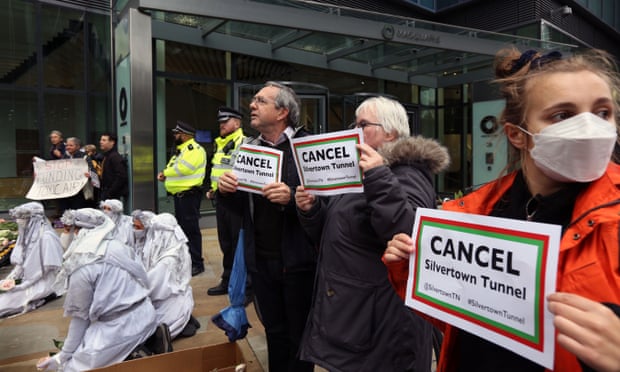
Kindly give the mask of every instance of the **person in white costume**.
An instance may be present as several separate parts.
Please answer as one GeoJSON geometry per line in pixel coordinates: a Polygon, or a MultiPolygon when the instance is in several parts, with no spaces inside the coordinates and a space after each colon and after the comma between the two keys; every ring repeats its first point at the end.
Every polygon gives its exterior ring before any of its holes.
{"type": "Polygon", "coordinates": [[[114,223],[100,210],[85,208],[74,211],[74,227],[77,234],[65,254],[62,269],[58,275],[55,286],[67,290],[64,305],[64,315],[71,318],[67,336],[60,352],[51,357],[44,358],[37,363],[37,368],[44,370],[62,370],[66,372],[81,371],[107,366],[124,360],[138,347],[142,345],[159,329],[154,308],[150,300],[147,275],[131,249],[113,237],[114,223]]]}
{"type": "Polygon", "coordinates": [[[132,218],[130,216],[123,214],[123,204],[120,200],[114,199],[108,199],[100,202],[100,209],[113,221],[116,226],[113,232],[114,237],[123,243],[131,247],[134,247],[133,237],[134,239],[132,218]]]}
{"type": "Polygon", "coordinates": [[[63,214],[60,219],[63,225],[63,230],[60,234],[60,238],[61,244],[63,249],[66,250],[69,246],[74,237],[73,220],[73,215],[74,209],[68,209],[63,212],[63,214]]]}
{"type": "Polygon", "coordinates": [[[191,273],[191,260],[187,244],[187,238],[174,216],[169,213],[162,213],[150,219],[150,226],[143,252],[143,263],[147,273],[150,285],[150,297],[157,312],[157,321],[168,325],[172,339],[183,332],[183,336],[190,336],[194,333],[187,334],[190,328],[194,327],[193,332],[200,326],[191,314],[194,304],[192,289],[190,285],[191,273]],[[183,331],[187,325],[188,330],[183,331]]]}
{"type": "Polygon", "coordinates": [[[56,297],[52,286],[61,267],[63,250],[58,236],[45,216],[43,204],[37,202],[30,202],[17,206],[9,211],[10,216],[15,219],[18,225],[18,237],[9,261],[15,266],[4,280],[0,281],[0,317],[31,311],[44,304],[47,299],[56,297]]]}
{"type": "Polygon", "coordinates": [[[142,254],[146,240],[147,234],[150,229],[151,223],[152,218],[157,215],[151,211],[138,209],[133,211],[131,215],[132,219],[133,227],[133,232],[134,236],[133,241],[133,246],[135,251],[137,255],[142,262],[142,254]]]}

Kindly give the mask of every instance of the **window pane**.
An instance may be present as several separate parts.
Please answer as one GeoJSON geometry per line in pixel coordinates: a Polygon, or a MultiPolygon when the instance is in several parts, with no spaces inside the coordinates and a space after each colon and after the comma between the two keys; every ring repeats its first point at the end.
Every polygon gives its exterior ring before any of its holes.
{"type": "MultiPolygon", "coordinates": [[[[204,77],[226,79],[227,77],[225,52],[213,49],[178,43],[169,41],[165,41],[165,43],[156,43],[156,47],[165,48],[165,71],[171,73],[181,73],[197,77],[204,77]]],[[[159,64],[156,69],[161,70],[161,66],[159,64]]]]}
{"type": "Polygon", "coordinates": [[[111,118],[111,113],[110,108],[112,104],[109,96],[93,95],[89,95],[89,114],[90,116],[88,121],[90,125],[88,128],[88,132],[82,142],[95,144],[99,149],[99,144],[98,144],[101,133],[108,132],[115,132],[112,128],[113,122],[111,118]]]}
{"type": "MultiPolygon", "coordinates": [[[[165,164],[174,152],[175,146],[171,131],[179,120],[186,122],[202,133],[197,133],[196,139],[207,151],[208,158],[212,157],[213,141],[219,134],[219,124],[217,120],[217,108],[222,105],[227,105],[227,99],[230,95],[231,85],[224,83],[204,83],[193,81],[170,79],[165,79],[165,87],[158,90],[156,95],[165,97],[165,109],[157,112],[159,116],[156,121],[162,126],[162,120],[165,127],[163,131],[159,128],[157,133],[162,133],[165,138],[155,139],[158,144],[163,143],[156,148],[157,158],[165,161],[158,160],[158,164],[165,164]],[[210,136],[210,142],[204,137],[207,132],[210,136]]],[[[170,212],[174,210],[172,198],[167,197],[163,188],[163,183],[158,183],[159,192],[158,210],[170,212]]],[[[212,210],[213,206],[210,200],[203,198],[201,204],[201,210],[212,210]]],[[[207,175],[205,185],[209,183],[207,175]]],[[[248,121],[247,117],[244,122],[248,121]]]]}
{"type": "Polygon", "coordinates": [[[71,89],[84,89],[84,65],[83,61],[84,43],[84,24],[83,19],[84,13],[72,9],[47,6],[42,6],[41,23],[41,32],[44,70],[43,74],[45,86],[49,87],[71,89]]]}
{"type": "Polygon", "coordinates": [[[21,1],[2,1],[0,4],[0,18],[3,22],[0,26],[0,83],[14,84],[18,86],[26,86],[33,87],[37,85],[37,49],[35,41],[36,27],[34,5],[29,2],[21,1]]]}
{"type": "Polygon", "coordinates": [[[89,45],[87,58],[88,62],[87,66],[89,78],[89,92],[95,92],[108,93],[111,85],[111,70],[110,65],[111,61],[110,50],[110,36],[109,17],[97,14],[88,14],[89,24],[89,45]]]}
{"type": "Polygon", "coordinates": [[[83,96],[74,95],[52,94],[47,94],[45,97],[44,121],[48,132],[52,130],[60,130],[63,134],[64,138],[73,137],[79,137],[83,143],[86,136],[85,100],[83,96]]]}
{"type": "Polygon", "coordinates": [[[41,153],[40,148],[44,147],[39,144],[39,132],[36,119],[37,105],[37,99],[36,94],[32,93],[0,91],[0,115],[3,126],[3,134],[0,138],[0,156],[3,160],[0,169],[0,210],[7,210],[17,205],[27,201],[24,197],[32,183],[32,160],[33,156],[45,157],[45,153],[41,153]]]}

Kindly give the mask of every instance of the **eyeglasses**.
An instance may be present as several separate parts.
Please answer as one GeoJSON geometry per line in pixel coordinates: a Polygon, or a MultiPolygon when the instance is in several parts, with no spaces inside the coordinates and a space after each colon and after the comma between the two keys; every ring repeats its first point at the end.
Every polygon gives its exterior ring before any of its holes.
{"type": "Polygon", "coordinates": [[[348,128],[351,129],[357,128],[361,128],[363,129],[368,126],[376,126],[383,127],[383,125],[379,123],[375,123],[369,122],[363,120],[363,121],[358,122],[354,122],[350,124],[348,128]]]}
{"type": "Polygon", "coordinates": [[[260,105],[265,105],[271,102],[275,102],[275,100],[270,99],[260,96],[255,96],[251,98],[250,102],[251,104],[256,103],[260,105]]]}

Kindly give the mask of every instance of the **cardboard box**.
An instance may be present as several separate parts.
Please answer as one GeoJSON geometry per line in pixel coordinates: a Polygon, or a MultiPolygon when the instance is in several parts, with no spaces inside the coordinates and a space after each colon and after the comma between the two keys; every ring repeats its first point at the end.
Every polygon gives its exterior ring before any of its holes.
{"type": "MultiPolygon", "coordinates": [[[[90,370],[94,372],[129,372],[142,371],[155,372],[166,372],[170,371],[179,372],[235,372],[235,367],[240,364],[246,364],[241,349],[237,343],[223,343],[187,349],[124,362],[106,367],[90,370]]],[[[246,368],[246,372],[257,369],[253,368],[246,368]]]]}

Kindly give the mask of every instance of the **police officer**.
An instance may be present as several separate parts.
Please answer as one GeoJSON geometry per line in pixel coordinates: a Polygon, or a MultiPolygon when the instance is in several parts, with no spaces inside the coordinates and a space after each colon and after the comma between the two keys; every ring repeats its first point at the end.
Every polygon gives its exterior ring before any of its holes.
{"type": "Polygon", "coordinates": [[[206,172],[206,151],[194,140],[195,130],[191,125],[178,120],[176,127],[172,130],[176,146],[176,154],[172,157],[163,171],[158,174],[158,180],[164,183],[167,192],[174,197],[175,214],[178,222],[188,239],[188,244],[192,262],[192,275],[198,275],[204,271],[204,261],[202,257],[202,238],[199,223],[202,194],[201,188],[206,172]]]}
{"type": "Polygon", "coordinates": [[[229,107],[219,107],[217,115],[217,119],[219,123],[220,136],[216,138],[210,178],[211,182],[211,188],[207,193],[207,198],[213,200],[216,210],[216,217],[218,237],[220,248],[223,254],[223,271],[220,283],[216,286],[208,289],[207,294],[212,296],[228,294],[228,284],[233,264],[238,235],[242,222],[242,210],[238,198],[222,198],[217,191],[217,183],[220,175],[231,170],[236,152],[245,138],[241,126],[242,113],[229,107]]]}

